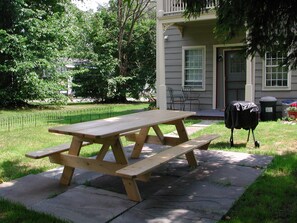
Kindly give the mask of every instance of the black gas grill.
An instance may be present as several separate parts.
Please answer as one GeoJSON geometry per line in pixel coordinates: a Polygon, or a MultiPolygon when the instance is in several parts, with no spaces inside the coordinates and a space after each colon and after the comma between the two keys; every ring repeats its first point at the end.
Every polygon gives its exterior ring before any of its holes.
{"type": "Polygon", "coordinates": [[[231,147],[234,146],[233,137],[233,133],[234,129],[240,129],[242,128],[246,130],[249,130],[248,135],[247,142],[249,141],[250,133],[252,129],[252,133],[255,147],[259,147],[260,146],[259,142],[255,140],[254,131],[258,124],[258,120],[259,114],[258,116],[259,109],[257,105],[252,102],[244,101],[233,101],[226,107],[224,116],[225,120],[225,126],[230,129],[231,129],[231,133],[230,142],[231,147]]]}

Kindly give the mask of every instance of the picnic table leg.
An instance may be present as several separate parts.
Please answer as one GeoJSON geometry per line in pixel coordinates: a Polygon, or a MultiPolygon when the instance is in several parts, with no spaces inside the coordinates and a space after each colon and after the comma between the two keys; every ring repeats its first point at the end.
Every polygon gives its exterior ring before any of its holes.
{"type": "Polygon", "coordinates": [[[107,153],[110,146],[110,144],[108,143],[104,143],[106,144],[103,144],[101,148],[96,157],[96,159],[102,161],[104,158],[106,154],[107,153]]]}
{"type": "Polygon", "coordinates": [[[141,152],[146,139],[148,134],[149,130],[150,127],[143,127],[145,128],[141,128],[139,135],[136,136],[136,140],[135,145],[132,152],[131,157],[132,158],[139,158],[141,152]]]}
{"type": "Polygon", "coordinates": [[[135,180],[134,179],[126,178],[122,178],[123,184],[124,184],[127,195],[130,200],[138,202],[142,201],[142,199],[139,191],[138,186],[135,180]]]}
{"type": "MultiPolygon", "coordinates": [[[[63,172],[60,179],[60,184],[65,185],[70,185],[71,181],[75,168],[67,166],[64,166],[63,172]]],[[[71,145],[69,150],[69,154],[78,156],[80,152],[80,150],[82,146],[83,141],[80,139],[74,136],[72,140],[71,145]]]]}
{"type": "Polygon", "coordinates": [[[162,144],[165,144],[164,136],[161,130],[158,125],[154,125],[156,126],[152,126],[157,136],[162,144]]]}
{"type": "MultiPolygon", "coordinates": [[[[185,126],[183,122],[183,120],[177,120],[175,123],[176,129],[180,139],[181,139],[182,142],[185,142],[189,140],[189,139],[185,126]]],[[[189,165],[194,168],[197,167],[197,161],[194,154],[194,151],[192,151],[190,152],[185,154],[189,165]]]]}
{"type": "Polygon", "coordinates": [[[116,163],[123,164],[128,164],[128,161],[123,150],[123,146],[120,140],[120,139],[119,135],[115,140],[113,144],[111,145],[114,156],[116,160],[116,163]]]}

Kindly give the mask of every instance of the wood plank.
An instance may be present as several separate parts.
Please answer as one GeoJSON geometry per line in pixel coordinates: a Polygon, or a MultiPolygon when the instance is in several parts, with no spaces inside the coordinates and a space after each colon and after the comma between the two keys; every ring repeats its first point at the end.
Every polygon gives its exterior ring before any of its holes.
{"type": "MultiPolygon", "coordinates": [[[[63,152],[68,151],[71,145],[70,143],[67,143],[59,145],[53,147],[47,148],[41,150],[29,152],[24,155],[29,158],[38,159],[46,157],[52,154],[59,153],[63,152]]],[[[82,146],[86,146],[91,144],[93,143],[88,142],[84,142],[83,141],[82,146]]]]}
{"type": "Polygon", "coordinates": [[[155,125],[157,126],[153,126],[153,128],[157,136],[162,144],[165,144],[164,136],[160,128],[158,127],[160,126],[155,125]]]}
{"type": "Polygon", "coordinates": [[[180,139],[184,142],[188,141],[189,139],[185,126],[183,122],[183,120],[179,119],[180,120],[176,120],[175,123],[176,129],[180,139]]]}
{"type": "Polygon", "coordinates": [[[109,149],[110,145],[111,144],[103,144],[101,148],[96,157],[97,160],[103,160],[105,156],[109,149]]]}
{"type": "Polygon", "coordinates": [[[144,182],[150,181],[149,180],[151,176],[151,172],[148,172],[148,173],[141,175],[137,176],[137,178],[135,178],[136,180],[144,182]]]}
{"type": "Polygon", "coordinates": [[[124,132],[120,134],[121,138],[123,136],[133,135],[136,134],[140,132],[140,129],[137,129],[132,131],[126,132],[124,132]]]}
{"type": "MultiPolygon", "coordinates": [[[[63,171],[63,172],[60,179],[60,184],[65,185],[70,185],[71,180],[74,172],[74,168],[69,166],[65,165],[63,171]]],[[[75,137],[73,137],[69,151],[70,156],[71,155],[78,156],[80,152],[81,148],[83,142],[79,138],[75,137]]],[[[63,155],[61,154],[54,154],[57,155],[63,155]]]]}
{"type": "MultiPolygon", "coordinates": [[[[178,137],[164,136],[164,144],[162,145],[166,145],[175,146],[182,143],[184,142],[179,138],[178,137]]],[[[147,140],[147,143],[153,143],[153,137],[151,137],[149,136],[147,140]]]]}
{"type": "MultiPolygon", "coordinates": [[[[180,138],[176,137],[166,136],[165,134],[164,139],[164,143],[161,143],[159,139],[159,137],[150,135],[148,135],[145,142],[146,143],[160,145],[167,145],[174,146],[182,143],[183,142],[180,138]]],[[[132,141],[135,142],[136,140],[137,134],[130,135],[126,136],[125,136],[128,141],[132,141]]]]}
{"type": "Polygon", "coordinates": [[[74,155],[64,154],[54,154],[49,157],[51,162],[54,163],[68,166],[69,167],[86,169],[87,170],[93,171],[105,174],[114,175],[116,175],[115,172],[120,169],[126,166],[127,165],[120,164],[104,161],[100,161],[93,158],[79,157],[74,155]]]}
{"type": "Polygon", "coordinates": [[[196,168],[198,166],[196,158],[193,150],[191,151],[190,151],[187,153],[185,155],[189,165],[193,168],[196,168]]]}
{"type": "Polygon", "coordinates": [[[174,147],[170,148],[155,155],[151,157],[145,159],[116,171],[117,174],[122,177],[122,181],[123,181],[128,198],[131,200],[139,202],[142,200],[138,187],[136,180],[148,180],[152,169],[156,168],[164,163],[169,161],[174,158],[189,151],[193,151],[193,149],[202,147],[201,148],[205,149],[205,145],[209,145],[210,141],[220,136],[217,135],[209,135],[207,136],[202,136],[174,147]]]}
{"type": "Polygon", "coordinates": [[[159,125],[157,124],[173,121],[177,119],[183,119],[187,117],[191,116],[195,114],[195,112],[174,111],[162,110],[153,110],[151,111],[141,112],[132,114],[115,117],[107,119],[93,121],[75,124],[50,128],[49,127],[49,132],[53,132],[63,134],[76,135],[80,137],[93,138],[102,138],[114,135],[122,134],[120,133],[131,131],[145,127],[159,125]]]}
{"type": "Polygon", "coordinates": [[[217,135],[208,135],[206,138],[205,136],[196,138],[176,146],[172,147],[161,152],[155,155],[130,165],[122,169],[117,171],[118,176],[134,178],[140,175],[145,174],[149,172],[153,169],[177,157],[202,146],[209,143],[212,140],[220,136],[217,135]]]}
{"type": "Polygon", "coordinates": [[[123,150],[123,146],[121,142],[119,136],[114,143],[114,144],[111,145],[114,156],[117,163],[122,164],[128,164],[128,161],[123,150]]]}
{"type": "Polygon", "coordinates": [[[123,184],[124,184],[127,195],[130,200],[138,202],[142,201],[142,200],[137,184],[135,180],[133,179],[122,178],[123,184]]]}
{"type": "MultiPolygon", "coordinates": [[[[175,125],[177,130],[178,135],[182,142],[185,142],[189,140],[189,138],[184,124],[182,120],[181,121],[180,119],[175,121],[175,125]]],[[[188,162],[190,166],[194,168],[197,167],[197,161],[195,157],[193,149],[187,153],[185,155],[188,162]]]]}
{"type": "Polygon", "coordinates": [[[150,127],[143,127],[140,131],[140,132],[136,137],[136,141],[134,142],[136,142],[133,149],[131,156],[131,158],[136,159],[134,158],[139,158],[141,152],[144,144],[148,135],[148,134],[150,127]]]}
{"type": "Polygon", "coordinates": [[[195,139],[191,139],[191,141],[198,141],[196,140],[201,141],[208,141],[210,142],[215,139],[220,137],[220,135],[218,134],[206,134],[208,135],[204,135],[194,138],[195,139]]]}
{"type": "Polygon", "coordinates": [[[197,146],[193,145],[189,147],[183,147],[182,145],[178,147],[173,147],[164,151],[161,152],[151,157],[149,157],[145,159],[131,165],[116,172],[121,176],[125,176],[127,175],[131,177],[136,177],[139,175],[144,174],[161,165],[167,162],[192,150],[197,146]]]}

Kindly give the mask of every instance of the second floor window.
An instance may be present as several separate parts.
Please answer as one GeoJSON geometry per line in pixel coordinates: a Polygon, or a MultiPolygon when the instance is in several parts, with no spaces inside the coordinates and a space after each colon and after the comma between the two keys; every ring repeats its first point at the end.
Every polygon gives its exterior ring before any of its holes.
{"type": "Polygon", "coordinates": [[[187,47],[183,48],[183,86],[186,87],[190,87],[197,90],[203,90],[204,88],[205,72],[205,47],[198,47],[190,48],[187,47]]]}

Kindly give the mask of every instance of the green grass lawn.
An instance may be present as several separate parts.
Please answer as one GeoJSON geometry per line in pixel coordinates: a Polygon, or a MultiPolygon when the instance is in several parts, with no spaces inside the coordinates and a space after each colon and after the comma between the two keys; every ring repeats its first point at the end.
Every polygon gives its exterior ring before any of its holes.
{"type": "MultiPolygon", "coordinates": [[[[222,136],[210,145],[210,149],[219,150],[245,152],[254,154],[267,155],[272,155],[274,159],[262,176],[257,179],[255,183],[250,186],[244,194],[237,202],[221,222],[285,222],[297,222],[297,125],[284,124],[282,121],[276,122],[260,122],[255,131],[256,138],[261,144],[260,148],[254,148],[252,137],[250,138],[250,142],[246,144],[247,131],[243,130],[235,130],[234,137],[235,146],[230,148],[229,144],[230,130],[226,128],[222,122],[209,127],[192,135],[191,138],[200,135],[212,133],[217,133],[222,136]]],[[[32,151],[67,142],[71,139],[69,136],[51,134],[47,132],[48,126],[41,126],[34,128],[29,128],[22,130],[16,130],[9,132],[4,132],[0,134],[0,181],[9,181],[30,174],[38,173],[56,167],[55,163],[51,165],[47,159],[34,160],[24,157],[25,152],[32,151]]],[[[0,222],[34,222],[52,222],[63,222],[52,217],[27,210],[23,207],[0,199],[0,222]]],[[[115,115],[125,114],[139,109],[147,107],[147,105],[132,104],[127,107],[123,106],[115,115]]],[[[95,154],[96,148],[91,147],[87,151],[83,149],[83,155],[87,156],[95,154]]],[[[161,126],[163,132],[170,132],[174,129],[173,126],[161,126]]],[[[187,121],[187,125],[191,125],[193,121],[187,121]]],[[[123,144],[128,144],[124,140],[123,144]]]]}
{"type": "MultiPolygon", "coordinates": [[[[56,167],[56,165],[49,163],[47,159],[34,160],[24,157],[25,152],[37,150],[65,143],[70,142],[71,138],[70,136],[53,134],[47,132],[49,127],[48,125],[45,126],[39,126],[26,128],[22,130],[2,131],[0,135],[0,181],[7,181],[21,177],[30,174],[34,174],[56,167]]],[[[135,103],[126,105],[122,104],[112,105],[102,105],[105,106],[113,106],[113,114],[114,116],[127,114],[147,108],[149,104],[143,103],[135,103]]],[[[91,146],[87,151],[82,153],[82,155],[91,155],[94,150],[95,146],[91,146]]],[[[92,106],[103,106],[101,105],[92,105],[86,104],[85,107],[82,105],[74,105],[78,110],[92,106]]],[[[19,116],[29,111],[16,111],[19,116]]],[[[31,112],[38,113],[43,111],[39,109],[31,112]]],[[[4,111],[8,112],[8,116],[13,114],[13,111],[4,111]]],[[[61,110],[70,109],[66,107],[60,107],[61,110]]],[[[60,125],[60,123],[51,123],[51,125],[60,125]]],[[[1,115],[5,117],[5,114],[1,115]]]]}
{"type": "Polygon", "coordinates": [[[277,122],[260,122],[255,131],[256,140],[260,141],[260,148],[254,148],[252,137],[250,138],[250,142],[246,144],[248,131],[242,130],[235,130],[234,135],[234,140],[235,146],[230,149],[229,142],[229,138],[231,134],[230,130],[224,127],[223,123],[216,124],[195,134],[195,136],[215,132],[220,134],[222,137],[210,145],[210,149],[219,150],[243,152],[254,154],[266,155],[270,155],[274,157],[272,162],[262,176],[257,179],[246,191],[242,197],[237,202],[221,222],[240,223],[271,222],[285,223],[283,222],[293,223],[297,222],[297,124],[293,125],[279,121],[277,122]]]}
{"type": "Polygon", "coordinates": [[[71,104],[63,106],[56,106],[52,105],[42,106],[38,106],[30,108],[21,108],[14,110],[0,110],[0,118],[7,117],[23,115],[30,114],[41,114],[51,112],[60,112],[75,111],[89,109],[112,107],[113,108],[115,113],[121,113],[126,111],[128,113],[132,111],[130,110],[136,110],[141,109],[148,108],[148,103],[139,103],[117,104],[104,104],[84,103],[79,103],[75,104],[71,104]]]}

